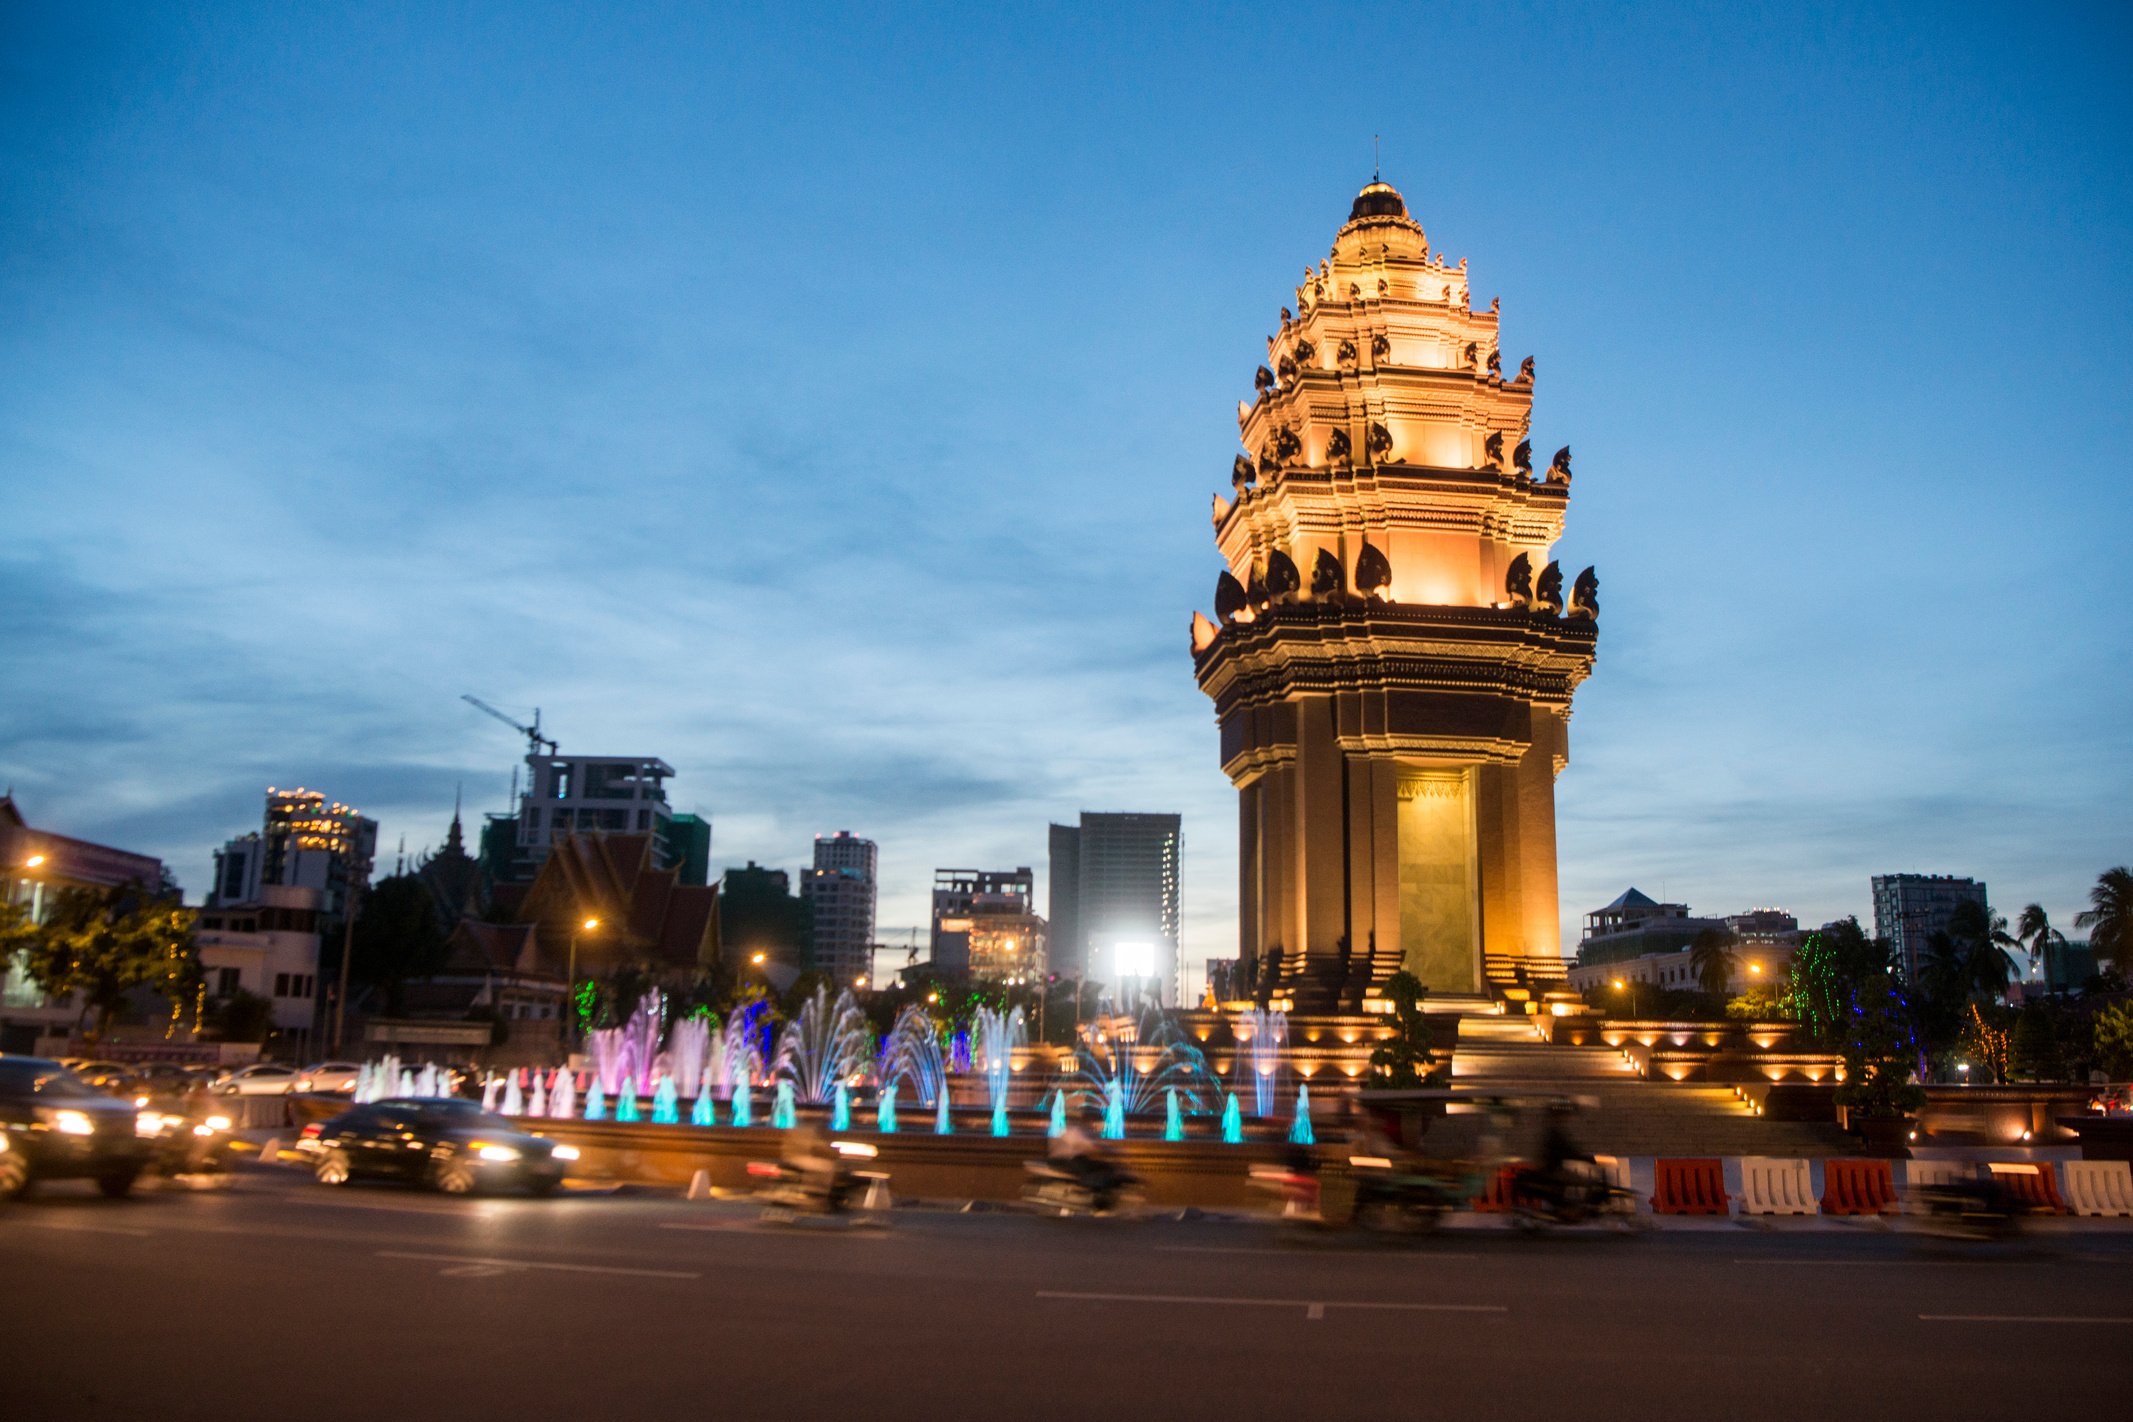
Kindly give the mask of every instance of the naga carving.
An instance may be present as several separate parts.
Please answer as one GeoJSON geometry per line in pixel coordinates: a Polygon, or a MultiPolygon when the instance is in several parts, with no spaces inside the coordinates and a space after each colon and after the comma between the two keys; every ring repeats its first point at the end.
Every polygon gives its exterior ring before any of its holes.
{"type": "Polygon", "coordinates": [[[1335,428],[1329,436],[1326,452],[1329,461],[1338,461],[1347,462],[1353,456],[1350,436],[1345,429],[1335,428]]]}
{"type": "Polygon", "coordinates": [[[1300,366],[1308,365],[1315,360],[1316,350],[1314,343],[1308,340],[1299,340],[1294,346],[1294,357],[1300,366]]]}
{"type": "Polygon", "coordinates": [[[1392,577],[1391,565],[1385,554],[1366,540],[1357,556],[1355,570],[1355,587],[1366,596],[1378,596],[1389,584],[1392,577]]]}
{"type": "Polygon", "coordinates": [[[1594,568],[1589,566],[1576,577],[1571,594],[1570,615],[1596,621],[1599,611],[1597,598],[1598,582],[1594,568]]]}
{"type": "Polygon", "coordinates": [[[1240,454],[1233,459],[1232,480],[1233,486],[1241,492],[1257,482],[1257,469],[1248,455],[1240,454]]]}
{"type": "Polygon", "coordinates": [[[1570,447],[1566,445],[1556,452],[1547,475],[1547,483],[1567,485],[1571,482],[1571,454],[1570,447]]]}
{"type": "Polygon", "coordinates": [[[1374,363],[1382,363],[1388,361],[1390,357],[1390,346],[1389,339],[1383,334],[1377,334],[1372,337],[1371,344],[1371,352],[1374,363]]]}
{"type": "Polygon", "coordinates": [[[1254,388],[1263,395],[1275,388],[1276,380],[1274,373],[1262,364],[1256,370],[1254,380],[1254,388]]]}
{"type": "Polygon", "coordinates": [[[1392,436],[1389,431],[1383,424],[1373,421],[1368,424],[1366,446],[1369,456],[1374,460],[1381,461],[1389,458],[1393,448],[1392,436]]]}
{"type": "Polygon", "coordinates": [[[1339,596],[1343,591],[1342,568],[1339,560],[1329,549],[1319,548],[1315,557],[1310,589],[1313,598],[1331,598],[1339,596]]]}
{"type": "Polygon", "coordinates": [[[1294,360],[1286,355],[1278,360],[1277,369],[1279,379],[1285,384],[1293,382],[1297,375],[1297,366],[1294,360]]]}
{"type": "Polygon", "coordinates": [[[1531,557],[1522,551],[1508,567],[1505,584],[1505,589],[1515,606],[1531,607],[1533,596],[1531,557]]]}
{"type": "Polygon", "coordinates": [[[1527,439],[1520,442],[1513,451],[1513,466],[1520,475],[1530,478],[1533,473],[1531,459],[1531,441],[1527,439]]]}
{"type": "Polygon", "coordinates": [[[1516,382],[1522,385],[1533,385],[1535,378],[1535,360],[1531,355],[1522,360],[1516,382]]]}
{"type": "Polygon", "coordinates": [[[1301,587],[1301,576],[1296,564],[1285,552],[1277,549],[1269,554],[1265,583],[1266,592],[1270,600],[1282,600],[1292,598],[1301,587]]]}
{"type": "Polygon", "coordinates": [[[1487,353],[1486,366],[1489,375],[1500,380],[1502,373],[1500,350],[1492,349],[1487,353]]]}
{"type": "Polygon", "coordinates": [[[1502,431],[1492,431],[1486,437],[1484,443],[1484,454],[1487,467],[1501,469],[1504,461],[1503,436],[1502,431]]]}
{"type": "Polygon", "coordinates": [[[1292,428],[1284,426],[1273,432],[1267,451],[1262,453],[1260,464],[1262,472],[1283,467],[1302,454],[1302,446],[1300,438],[1292,428]]]}
{"type": "Polygon", "coordinates": [[[1359,352],[1354,340],[1343,338],[1336,350],[1336,360],[1342,368],[1353,370],[1359,362],[1359,352]]]}
{"type": "Polygon", "coordinates": [[[1218,578],[1214,602],[1217,617],[1224,623],[1232,622],[1248,605],[1247,590],[1231,572],[1224,570],[1218,578]]]}
{"type": "Polygon", "coordinates": [[[1563,611],[1562,590],[1562,574],[1559,563],[1551,561],[1540,575],[1534,592],[1534,603],[1536,610],[1544,610],[1552,614],[1559,614],[1563,611]]]}

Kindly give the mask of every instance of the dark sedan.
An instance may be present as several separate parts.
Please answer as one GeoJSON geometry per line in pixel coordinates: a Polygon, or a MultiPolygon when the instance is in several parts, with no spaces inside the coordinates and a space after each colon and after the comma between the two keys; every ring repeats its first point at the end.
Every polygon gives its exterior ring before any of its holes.
{"type": "Polygon", "coordinates": [[[298,1148],[309,1155],[318,1181],[335,1186],[364,1178],[422,1183],[449,1194],[515,1187],[545,1195],[557,1190],[577,1149],[520,1131],[512,1122],[463,1099],[396,1098],[363,1105],[305,1128],[298,1148]]]}
{"type": "Polygon", "coordinates": [[[153,1149],[152,1133],[132,1104],[97,1091],[58,1062],[27,1056],[0,1055],[0,1199],[19,1195],[40,1179],[93,1178],[106,1196],[121,1197],[129,1193],[153,1149]]]}

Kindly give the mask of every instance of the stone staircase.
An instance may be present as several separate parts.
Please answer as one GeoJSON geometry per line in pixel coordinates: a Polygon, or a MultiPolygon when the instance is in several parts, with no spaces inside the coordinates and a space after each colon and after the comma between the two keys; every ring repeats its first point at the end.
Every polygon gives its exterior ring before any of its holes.
{"type": "MultiPolygon", "coordinates": [[[[1652,1080],[1641,1077],[1622,1053],[1612,1047],[1555,1045],[1540,1038],[1527,1018],[1522,1016],[1463,1015],[1451,1068],[1453,1091],[1524,1096],[1562,1095],[1577,1098],[1586,1105],[1572,1126],[1573,1135],[1591,1152],[1626,1156],[1824,1156],[1856,1152],[1858,1144],[1831,1123],[1775,1121],[1758,1115],[1727,1086],[1652,1080]]],[[[1451,1135],[1465,1134],[1456,1116],[1443,1123],[1451,1135]]]]}

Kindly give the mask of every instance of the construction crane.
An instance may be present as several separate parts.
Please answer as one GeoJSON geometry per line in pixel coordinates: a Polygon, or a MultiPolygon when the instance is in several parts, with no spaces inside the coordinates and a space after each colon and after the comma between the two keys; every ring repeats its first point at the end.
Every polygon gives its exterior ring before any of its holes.
{"type": "Polygon", "coordinates": [[[535,708],[531,726],[519,723],[509,715],[490,704],[470,694],[463,694],[461,699],[492,717],[510,726],[528,738],[529,756],[544,753],[552,755],[558,753],[558,742],[541,734],[539,708],[535,708]]]}

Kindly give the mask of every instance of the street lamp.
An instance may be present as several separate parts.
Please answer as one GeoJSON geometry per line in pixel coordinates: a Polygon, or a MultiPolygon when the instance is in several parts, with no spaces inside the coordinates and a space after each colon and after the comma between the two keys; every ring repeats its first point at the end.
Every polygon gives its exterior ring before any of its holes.
{"type": "Polygon", "coordinates": [[[587,933],[597,932],[601,925],[600,918],[588,916],[570,934],[565,1006],[566,1018],[565,1037],[566,1057],[574,1052],[576,1043],[575,963],[580,932],[587,933]]]}
{"type": "Polygon", "coordinates": [[[860,975],[854,981],[854,988],[860,990],[865,990],[869,979],[864,975],[860,975]]]}
{"type": "Polygon", "coordinates": [[[764,964],[766,960],[766,955],[760,951],[752,954],[750,960],[752,965],[760,966],[764,964]]]}

